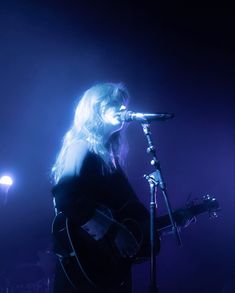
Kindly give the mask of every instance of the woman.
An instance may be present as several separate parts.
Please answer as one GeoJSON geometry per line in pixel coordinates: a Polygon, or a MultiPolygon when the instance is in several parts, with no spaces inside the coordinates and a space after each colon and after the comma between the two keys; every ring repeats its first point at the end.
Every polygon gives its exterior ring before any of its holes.
{"type": "Polygon", "coordinates": [[[58,233],[54,232],[55,238],[55,253],[59,256],[60,264],[57,268],[55,280],[54,292],[122,292],[131,293],[131,265],[147,242],[146,228],[148,221],[148,213],[144,206],[140,203],[121,168],[123,157],[124,146],[121,142],[121,135],[120,131],[123,127],[123,123],[120,118],[120,113],[126,109],[129,95],[123,84],[103,83],[92,87],[85,92],[78,104],[75,113],[74,122],[71,129],[65,135],[62,147],[53,168],[54,187],[52,191],[57,215],[64,219],[64,225],[54,223],[54,228],[58,233]],[[66,250],[60,232],[65,231],[72,231],[68,238],[72,246],[70,253],[62,253],[66,250]],[[91,274],[86,266],[85,262],[89,262],[91,269],[91,274]],[[107,281],[102,279],[105,274],[109,276],[107,281]]]}

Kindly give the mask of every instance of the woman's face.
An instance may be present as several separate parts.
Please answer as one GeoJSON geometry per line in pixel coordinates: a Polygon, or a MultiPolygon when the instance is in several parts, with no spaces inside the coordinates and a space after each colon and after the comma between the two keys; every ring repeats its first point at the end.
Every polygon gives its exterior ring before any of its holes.
{"type": "Polygon", "coordinates": [[[120,112],[126,110],[125,102],[123,101],[115,101],[106,106],[103,112],[102,113],[102,118],[104,122],[104,124],[108,132],[111,134],[115,132],[120,130],[123,126],[124,122],[120,120],[120,112]]]}

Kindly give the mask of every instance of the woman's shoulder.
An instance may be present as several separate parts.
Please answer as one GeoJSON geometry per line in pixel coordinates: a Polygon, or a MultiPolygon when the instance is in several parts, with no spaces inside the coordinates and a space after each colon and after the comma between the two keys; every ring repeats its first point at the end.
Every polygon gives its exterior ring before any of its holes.
{"type": "Polygon", "coordinates": [[[61,175],[61,178],[78,177],[85,175],[83,174],[90,175],[94,175],[97,173],[101,172],[102,166],[103,166],[103,162],[101,158],[91,150],[90,149],[88,142],[82,140],[78,140],[70,145],[65,155],[64,162],[63,171],[61,175]]]}
{"type": "Polygon", "coordinates": [[[89,152],[89,147],[87,142],[82,140],[78,140],[70,145],[67,150],[65,155],[64,162],[62,177],[76,176],[79,175],[84,161],[89,152]]]}

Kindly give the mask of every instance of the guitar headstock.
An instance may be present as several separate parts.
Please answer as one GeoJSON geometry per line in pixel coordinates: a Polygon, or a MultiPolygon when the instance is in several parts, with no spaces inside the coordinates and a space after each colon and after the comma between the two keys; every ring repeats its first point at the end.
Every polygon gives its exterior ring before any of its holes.
{"type": "Polygon", "coordinates": [[[219,204],[215,197],[213,197],[207,194],[208,195],[203,196],[201,199],[197,198],[187,203],[186,208],[190,214],[191,212],[192,216],[193,216],[206,212],[208,212],[210,218],[214,218],[218,216],[217,213],[220,209],[219,204]]]}
{"type": "Polygon", "coordinates": [[[215,197],[211,197],[211,196],[207,194],[208,195],[203,196],[203,200],[204,204],[208,207],[209,217],[212,218],[218,217],[217,213],[220,209],[219,204],[215,197]]]}

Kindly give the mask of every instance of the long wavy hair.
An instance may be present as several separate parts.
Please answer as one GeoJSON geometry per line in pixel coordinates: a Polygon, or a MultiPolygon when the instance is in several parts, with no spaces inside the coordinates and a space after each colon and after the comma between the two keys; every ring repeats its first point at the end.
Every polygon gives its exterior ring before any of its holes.
{"type": "Polygon", "coordinates": [[[90,151],[100,156],[108,167],[111,173],[116,168],[117,164],[122,164],[126,148],[126,144],[123,141],[120,130],[112,134],[108,142],[104,141],[104,122],[102,118],[102,113],[110,106],[116,103],[122,103],[127,104],[129,98],[129,94],[125,86],[121,83],[99,83],[88,89],[83,95],[77,105],[72,126],[65,135],[62,141],[62,146],[59,152],[55,163],[52,169],[52,176],[54,183],[58,182],[63,172],[65,159],[70,146],[74,143],[80,140],[85,141],[88,145],[90,151]]]}

